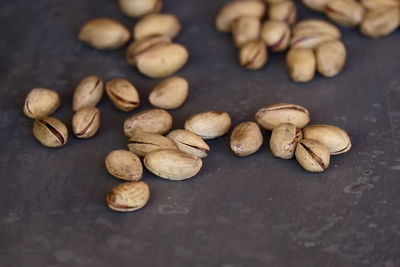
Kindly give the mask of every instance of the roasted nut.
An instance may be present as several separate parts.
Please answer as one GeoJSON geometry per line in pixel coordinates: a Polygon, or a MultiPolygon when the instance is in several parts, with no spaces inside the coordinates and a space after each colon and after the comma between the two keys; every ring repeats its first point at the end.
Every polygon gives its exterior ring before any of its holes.
{"type": "Polygon", "coordinates": [[[318,46],[315,52],[317,64],[317,69],[320,74],[326,77],[332,77],[338,74],[342,69],[345,63],[346,59],[346,50],[342,42],[338,40],[327,42],[318,46]]]}
{"type": "Polygon", "coordinates": [[[142,164],[138,156],[131,152],[126,150],[117,150],[110,152],[107,156],[105,160],[105,165],[109,173],[113,176],[119,179],[129,181],[139,181],[142,177],[143,169],[142,164]]]}
{"type": "Polygon", "coordinates": [[[128,112],[138,107],[140,104],[139,96],[137,91],[133,84],[128,81],[124,79],[111,79],[106,85],[106,92],[108,96],[116,108],[122,111],[128,112]]]}
{"type": "Polygon", "coordinates": [[[257,41],[251,41],[245,44],[240,48],[239,57],[240,64],[245,68],[251,70],[256,70],[261,68],[266,64],[268,57],[267,50],[266,46],[264,42],[260,40],[255,40],[257,41]]]}
{"type": "Polygon", "coordinates": [[[125,120],[124,125],[124,132],[127,137],[131,137],[137,132],[143,132],[161,134],[165,134],[171,129],[173,122],[172,116],[166,111],[161,109],[150,109],[136,114],[125,120]]]}
{"type": "Polygon", "coordinates": [[[332,1],[333,0],[302,0],[303,4],[309,8],[320,12],[324,12],[325,8],[328,3],[332,1]]]}
{"type": "Polygon", "coordinates": [[[144,53],[153,48],[160,45],[169,44],[171,43],[171,38],[167,36],[157,35],[153,36],[150,36],[136,41],[130,44],[128,48],[126,58],[127,62],[131,65],[136,66],[137,62],[136,57],[142,53],[144,53]]]}
{"type": "Polygon", "coordinates": [[[310,36],[324,34],[330,35],[334,38],[336,39],[340,39],[341,38],[341,34],[338,28],[332,24],[322,20],[316,19],[306,19],[296,24],[293,28],[293,36],[310,36]]]}
{"type": "Polygon", "coordinates": [[[181,106],[185,101],[188,95],[189,89],[189,85],[186,79],[176,76],[167,79],[158,84],[152,91],[149,96],[149,101],[153,106],[164,109],[175,109],[181,106]]]}
{"type": "Polygon", "coordinates": [[[175,37],[179,32],[181,28],[181,24],[176,16],[169,14],[152,14],[144,17],[139,20],[136,24],[133,30],[133,35],[136,40],[142,39],[151,36],[158,35],[162,35],[170,37],[171,39],[175,37]]]}
{"type": "Polygon", "coordinates": [[[301,130],[291,123],[282,123],[273,129],[270,140],[270,147],[272,154],[276,157],[284,159],[289,159],[293,158],[295,151],[297,143],[302,139],[302,134],[301,130]]]}
{"type": "Polygon", "coordinates": [[[144,207],[148,201],[150,196],[150,191],[148,185],[142,181],[136,181],[134,182],[125,182],[114,187],[107,195],[106,200],[108,207],[113,210],[121,212],[127,212],[134,211],[140,209],[144,207]]]}
{"type": "Polygon", "coordinates": [[[289,45],[290,41],[290,30],[289,26],[286,22],[280,21],[268,20],[263,24],[261,32],[261,38],[273,52],[278,52],[286,50],[289,45]]]}
{"type": "Polygon", "coordinates": [[[78,110],[74,115],[72,119],[72,126],[73,132],[76,136],[76,137],[84,139],[89,138],[96,134],[100,126],[100,111],[95,107],[85,107],[78,110]]]}
{"type": "Polygon", "coordinates": [[[398,8],[400,4],[398,0],[361,0],[360,2],[363,7],[368,10],[372,10],[385,9],[394,9],[398,8]]]}
{"type": "Polygon", "coordinates": [[[175,142],[176,146],[181,151],[195,156],[201,158],[207,157],[208,153],[210,149],[207,143],[201,138],[195,134],[189,131],[185,130],[174,130],[167,135],[168,138],[175,142]]]}
{"type": "Polygon", "coordinates": [[[211,139],[216,138],[225,134],[228,132],[231,126],[231,119],[228,113],[224,112],[216,111],[208,111],[191,115],[186,121],[184,127],[185,129],[194,133],[200,137],[204,139],[211,139]]]}
{"type": "Polygon", "coordinates": [[[400,11],[398,7],[393,7],[395,8],[378,9],[371,11],[367,11],[360,26],[361,33],[365,35],[373,38],[377,38],[382,37],[388,35],[392,32],[398,28],[400,19],[400,11]]]}
{"type": "Polygon", "coordinates": [[[79,83],[75,89],[73,96],[73,110],[76,111],[83,107],[93,107],[97,105],[101,98],[103,94],[104,89],[104,85],[102,80],[100,77],[91,75],[86,77],[79,83]]]}
{"type": "Polygon", "coordinates": [[[28,117],[33,119],[38,118],[45,117],[51,114],[59,107],[60,103],[60,98],[57,92],[49,89],[41,88],[35,88],[30,91],[25,100],[24,106],[23,108],[24,114],[28,117]]]}
{"type": "Polygon", "coordinates": [[[128,16],[137,18],[145,15],[153,13],[157,13],[161,10],[162,6],[162,0],[118,0],[119,5],[121,10],[124,14],[128,16]]]}
{"type": "Polygon", "coordinates": [[[330,161],[330,155],[329,151],[327,147],[321,143],[317,141],[309,139],[303,139],[297,144],[295,153],[296,159],[302,167],[308,171],[313,172],[321,172],[328,168],[330,161]]]}
{"type": "Polygon", "coordinates": [[[288,70],[289,75],[293,81],[298,82],[307,82],[313,79],[315,74],[316,64],[316,59],[313,50],[309,48],[291,48],[287,54],[286,58],[286,62],[288,70]]]}
{"type": "Polygon", "coordinates": [[[235,20],[232,24],[232,29],[231,30],[234,42],[237,47],[240,47],[246,43],[250,41],[254,41],[258,39],[260,34],[260,20],[258,17],[254,17],[244,16],[246,17],[241,17],[235,20]]]}
{"type": "Polygon", "coordinates": [[[243,122],[236,126],[232,132],[230,139],[230,146],[232,151],[238,156],[247,156],[252,154],[258,151],[263,142],[263,137],[259,127],[256,123],[249,121],[247,122],[243,122]]]}
{"type": "Polygon", "coordinates": [[[339,24],[346,27],[352,27],[356,26],[360,24],[363,18],[364,10],[363,6],[357,2],[352,0],[335,0],[328,3],[325,8],[325,14],[334,21],[339,24]]]}
{"type": "Polygon", "coordinates": [[[145,157],[149,153],[153,151],[158,149],[165,148],[177,149],[176,145],[172,140],[168,138],[158,134],[144,133],[145,132],[140,133],[138,132],[133,135],[129,140],[128,147],[130,151],[134,153],[140,157],[145,157]]]}
{"type": "Polygon", "coordinates": [[[45,118],[40,118],[35,120],[33,126],[33,134],[38,141],[43,145],[47,147],[54,148],[60,147],[64,146],[67,142],[68,138],[68,133],[67,128],[62,122],[55,118],[47,117],[43,117],[45,118]]]}
{"type": "Polygon", "coordinates": [[[297,16],[297,11],[293,1],[279,1],[281,2],[271,4],[268,11],[268,17],[270,20],[274,20],[283,21],[289,24],[289,25],[293,25],[295,23],[297,16]]]}

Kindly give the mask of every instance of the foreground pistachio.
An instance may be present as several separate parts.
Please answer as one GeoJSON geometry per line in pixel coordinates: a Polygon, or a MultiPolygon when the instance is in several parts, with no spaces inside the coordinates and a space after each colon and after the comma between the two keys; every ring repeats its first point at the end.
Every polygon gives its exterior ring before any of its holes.
{"type": "Polygon", "coordinates": [[[143,168],[142,164],[138,156],[131,152],[126,150],[117,150],[110,152],[107,156],[105,160],[105,165],[108,172],[113,176],[119,179],[129,181],[137,181],[142,178],[143,168]]]}
{"type": "Polygon", "coordinates": [[[318,46],[315,52],[317,64],[317,69],[320,74],[326,77],[332,77],[338,74],[342,69],[345,63],[346,59],[346,50],[342,42],[338,40],[327,42],[318,46]]]}
{"type": "Polygon", "coordinates": [[[295,153],[296,159],[302,167],[308,171],[313,172],[321,172],[328,168],[330,161],[330,155],[329,151],[327,147],[321,143],[317,141],[309,139],[303,139],[297,144],[295,153]]]}
{"type": "Polygon", "coordinates": [[[111,79],[106,85],[106,92],[108,96],[116,108],[120,110],[125,112],[130,111],[138,107],[140,104],[139,96],[137,91],[133,84],[128,81],[124,79],[111,79]]]}
{"type": "Polygon", "coordinates": [[[148,185],[142,181],[136,181],[134,182],[125,182],[114,187],[107,195],[106,200],[108,207],[113,210],[121,212],[129,212],[137,210],[143,208],[147,203],[149,199],[150,195],[150,191],[148,185]]]}
{"type": "Polygon", "coordinates": [[[216,111],[208,111],[191,115],[186,121],[184,127],[185,129],[194,133],[200,137],[204,139],[211,139],[216,138],[225,134],[228,132],[231,126],[231,119],[228,113],[224,112],[216,111]]]}
{"type": "Polygon", "coordinates": [[[175,109],[181,106],[185,101],[188,95],[189,89],[189,85],[186,79],[176,76],[167,79],[158,84],[151,92],[149,96],[149,101],[153,106],[164,109],[175,109]]]}
{"type": "Polygon", "coordinates": [[[91,46],[98,49],[106,49],[110,50],[117,49],[121,47],[128,41],[130,37],[130,33],[128,29],[117,21],[107,18],[98,18],[90,21],[85,24],[81,29],[78,37],[81,41],[86,43],[91,46]]]}
{"type": "Polygon", "coordinates": [[[237,19],[232,23],[231,30],[234,42],[237,47],[240,47],[246,43],[250,41],[254,41],[258,39],[260,34],[260,28],[261,26],[260,19],[257,17],[244,16],[237,19]]]}
{"type": "Polygon", "coordinates": [[[150,36],[136,41],[130,44],[127,51],[126,58],[127,62],[131,65],[136,66],[137,62],[136,57],[141,54],[146,52],[154,47],[166,44],[170,44],[171,42],[171,38],[167,36],[161,35],[157,35],[153,36],[150,36]]]}
{"type": "Polygon", "coordinates": [[[230,32],[232,23],[238,18],[247,16],[252,17],[260,18],[264,15],[265,11],[265,4],[260,1],[256,0],[237,0],[235,1],[231,1],[224,5],[218,14],[216,18],[216,22],[215,23],[218,30],[222,32],[230,32]]]}
{"type": "Polygon", "coordinates": [[[171,39],[175,37],[179,32],[181,28],[181,25],[178,19],[175,15],[167,14],[152,14],[144,17],[139,20],[135,25],[133,29],[133,35],[135,40],[137,40],[151,36],[158,35],[164,35],[170,37],[171,39]]]}
{"type": "Polygon", "coordinates": [[[92,75],[84,78],[77,86],[74,91],[73,96],[73,110],[76,111],[83,107],[93,107],[97,105],[101,98],[103,94],[104,89],[104,85],[102,79],[97,76],[92,75]]]}
{"type": "Polygon", "coordinates": [[[366,13],[360,26],[361,33],[365,35],[373,38],[377,38],[385,36],[389,34],[398,28],[400,20],[400,11],[398,7],[393,8],[378,9],[366,12],[366,13]]]}
{"type": "Polygon", "coordinates": [[[124,125],[124,132],[127,137],[131,137],[137,132],[143,132],[160,134],[164,134],[168,132],[171,128],[173,123],[173,119],[171,115],[167,111],[160,109],[151,109],[149,110],[143,111],[136,114],[125,120],[124,125]]]}
{"type": "Polygon", "coordinates": [[[280,21],[268,20],[263,24],[261,32],[261,38],[267,45],[271,51],[278,52],[286,50],[289,45],[290,39],[290,30],[289,26],[286,22],[280,21]]]}
{"type": "Polygon", "coordinates": [[[55,118],[47,117],[43,117],[45,118],[40,118],[35,120],[33,126],[33,134],[38,141],[43,145],[47,147],[54,148],[60,147],[64,146],[67,142],[68,138],[68,133],[67,128],[62,122],[55,118]]]}
{"type": "Polygon", "coordinates": [[[160,11],[162,6],[162,0],[118,0],[119,5],[121,10],[125,15],[136,18],[139,17],[153,13],[156,13],[160,11]]]}
{"type": "Polygon", "coordinates": [[[185,130],[174,130],[167,135],[168,138],[175,142],[176,146],[181,151],[195,156],[201,158],[207,157],[208,153],[210,149],[207,143],[201,138],[195,134],[189,131],[185,130]]]}
{"type": "Polygon", "coordinates": [[[299,22],[294,26],[292,30],[294,36],[309,36],[325,34],[329,35],[336,39],[340,39],[341,38],[341,34],[338,28],[334,25],[330,23],[323,20],[315,19],[307,19],[299,22]]]}
{"type": "Polygon", "coordinates": [[[24,114],[28,117],[33,119],[38,118],[45,117],[51,114],[59,107],[60,103],[60,98],[57,92],[49,89],[43,88],[35,88],[30,91],[25,100],[24,106],[23,108],[24,114]]]}
{"type": "Polygon", "coordinates": [[[72,126],[73,132],[76,136],[76,137],[84,139],[89,138],[96,134],[100,126],[100,111],[95,107],[85,107],[78,110],[74,115],[72,119],[72,126]]]}
{"type": "Polygon", "coordinates": [[[398,0],[361,0],[360,2],[362,6],[366,9],[371,11],[375,10],[384,9],[394,9],[398,8],[400,4],[398,0]]]}
{"type": "Polygon", "coordinates": [[[310,122],[309,111],[304,107],[296,104],[286,103],[278,103],[276,104],[270,105],[262,108],[258,110],[255,116],[255,119],[258,124],[265,129],[272,130],[280,124],[285,123],[293,123],[297,128],[302,128],[310,122]]]}
{"type": "Polygon", "coordinates": [[[177,149],[175,143],[170,139],[161,135],[157,134],[138,132],[133,135],[129,140],[128,147],[130,151],[134,153],[140,157],[145,157],[149,153],[153,151],[158,149],[165,148],[177,149]]]}
{"type": "Polygon", "coordinates": [[[282,123],[273,129],[270,140],[270,147],[272,154],[276,157],[284,159],[289,159],[293,158],[295,151],[297,143],[302,139],[302,134],[301,130],[291,123],[282,123]]]}
{"type": "Polygon", "coordinates": [[[289,24],[289,25],[293,25],[295,23],[297,16],[297,11],[293,1],[289,0],[290,1],[282,1],[275,3],[271,4],[269,7],[268,13],[268,17],[270,20],[274,20],[283,21],[289,24]]]}
{"type": "Polygon", "coordinates": [[[313,79],[315,74],[316,66],[316,59],[313,50],[309,48],[291,48],[287,54],[286,59],[286,63],[288,70],[289,75],[293,81],[298,82],[307,82],[313,79]]]}
{"type": "Polygon", "coordinates": [[[342,129],[336,126],[330,125],[311,125],[304,128],[303,133],[304,131],[304,138],[310,139],[318,141],[323,144],[327,147],[331,155],[336,155],[344,153],[350,150],[351,146],[351,142],[350,138],[346,132],[342,129]]]}
{"type": "Polygon", "coordinates": [[[335,0],[328,3],[325,8],[325,14],[334,21],[340,25],[348,27],[352,27],[356,26],[361,23],[364,13],[364,9],[361,4],[353,0],[335,0]]]}
{"type": "Polygon", "coordinates": [[[324,11],[326,6],[331,0],[302,0],[303,4],[309,8],[317,11],[322,12],[324,11]]]}
{"type": "Polygon", "coordinates": [[[258,151],[263,142],[263,137],[259,127],[256,123],[249,121],[243,122],[236,126],[232,132],[230,139],[230,146],[232,151],[238,156],[247,156],[252,154],[258,151]]]}
{"type": "Polygon", "coordinates": [[[197,157],[178,150],[172,149],[159,149],[147,154],[144,160],[144,164],[148,170],[159,177],[171,180],[182,180],[190,178],[196,175],[200,170],[202,166],[202,160],[197,157]]]}
{"type": "Polygon", "coordinates": [[[264,42],[260,40],[255,40],[257,41],[251,41],[245,44],[240,48],[239,57],[240,64],[245,68],[251,70],[256,70],[261,68],[266,64],[268,57],[267,50],[266,46],[264,42]]]}

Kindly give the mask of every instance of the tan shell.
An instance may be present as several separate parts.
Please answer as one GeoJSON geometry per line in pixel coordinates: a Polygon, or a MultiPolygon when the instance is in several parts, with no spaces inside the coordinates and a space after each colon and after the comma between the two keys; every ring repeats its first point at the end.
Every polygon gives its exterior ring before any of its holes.
{"type": "Polygon", "coordinates": [[[308,48],[291,48],[286,56],[286,63],[289,75],[293,81],[298,82],[306,82],[311,81],[314,77],[316,69],[316,60],[315,55],[312,49],[308,48]]]}
{"type": "Polygon", "coordinates": [[[365,9],[373,11],[373,10],[384,9],[395,9],[399,7],[400,3],[398,0],[361,0],[360,2],[361,4],[365,9]]]}
{"type": "Polygon", "coordinates": [[[281,2],[271,4],[269,7],[268,12],[268,17],[270,20],[274,20],[283,21],[289,24],[289,25],[293,25],[296,21],[297,17],[297,11],[296,6],[295,6],[293,1],[279,1],[281,2]]]}
{"type": "Polygon", "coordinates": [[[237,47],[240,47],[250,41],[254,41],[258,39],[259,39],[261,25],[260,18],[256,17],[245,16],[237,19],[232,23],[232,30],[231,28],[232,35],[234,42],[237,47]]]}
{"type": "Polygon", "coordinates": [[[399,25],[400,19],[400,9],[397,7],[393,8],[378,9],[366,12],[366,13],[360,26],[361,33],[372,38],[377,38],[382,37],[388,35],[397,29],[399,25]]]}
{"type": "Polygon", "coordinates": [[[274,128],[271,135],[270,142],[270,147],[272,154],[276,157],[284,159],[289,159],[293,158],[295,151],[297,143],[302,139],[302,134],[301,130],[291,123],[283,123],[274,128]]]}
{"type": "Polygon", "coordinates": [[[107,195],[106,200],[108,207],[113,210],[121,212],[129,212],[137,210],[143,208],[147,203],[149,199],[150,195],[150,191],[148,185],[142,181],[137,181],[133,182],[125,182],[118,185],[113,188],[107,195]]]}
{"type": "Polygon", "coordinates": [[[268,59],[268,57],[266,45],[263,41],[259,40],[255,40],[257,41],[251,41],[247,43],[240,48],[239,55],[239,59],[241,66],[242,66],[247,69],[252,70],[256,70],[262,68],[266,63],[268,59]]]}
{"type": "Polygon", "coordinates": [[[294,26],[292,30],[294,36],[311,36],[325,34],[329,35],[336,39],[340,39],[341,37],[341,33],[338,28],[334,25],[326,21],[317,19],[307,19],[299,22],[295,25],[294,26]]]}
{"type": "Polygon", "coordinates": [[[276,52],[280,52],[286,50],[289,46],[291,34],[290,33],[290,29],[289,25],[285,22],[281,21],[268,20],[262,25],[261,35],[261,39],[264,41],[271,51],[276,52]]]}
{"type": "Polygon", "coordinates": [[[302,3],[309,8],[315,10],[315,11],[324,12],[326,6],[331,0],[302,0],[302,3]]]}
{"type": "Polygon", "coordinates": [[[139,95],[134,85],[129,82],[128,80],[124,79],[113,79],[106,83],[106,92],[108,96],[116,108],[122,111],[127,112],[135,109],[140,106],[140,102],[139,95]]]}
{"type": "Polygon", "coordinates": [[[135,133],[129,140],[128,147],[130,151],[134,153],[140,157],[145,157],[149,153],[153,151],[158,149],[165,148],[177,149],[176,145],[172,140],[168,138],[158,134],[147,133],[141,132],[143,133],[135,133]]]}
{"type": "Polygon", "coordinates": [[[97,105],[101,98],[103,94],[104,89],[104,85],[102,79],[97,76],[92,75],[84,78],[77,86],[74,91],[73,96],[73,110],[76,111],[83,107],[93,107],[97,105]]]}
{"type": "Polygon", "coordinates": [[[184,127],[185,129],[194,133],[200,137],[204,139],[211,139],[216,138],[225,134],[228,132],[231,126],[231,119],[228,113],[224,112],[216,111],[208,111],[191,115],[186,121],[184,127]]]}
{"type": "Polygon", "coordinates": [[[322,172],[329,167],[330,159],[330,154],[328,148],[321,143],[317,141],[309,139],[303,139],[297,144],[295,153],[296,159],[301,166],[308,171],[313,172],[322,172]]]}
{"type": "Polygon", "coordinates": [[[356,1],[350,0],[335,0],[328,3],[325,8],[325,14],[334,21],[339,24],[346,27],[354,27],[360,24],[362,20],[364,14],[364,10],[363,6],[356,1]]]}
{"type": "Polygon", "coordinates": [[[54,148],[60,147],[64,146],[67,142],[68,138],[68,131],[66,126],[62,122],[55,118],[47,117],[43,117],[45,118],[40,118],[35,120],[33,126],[33,134],[36,139],[43,145],[47,147],[54,148]]]}
{"type": "Polygon", "coordinates": [[[158,84],[151,92],[149,96],[149,102],[155,107],[166,109],[175,109],[179,107],[184,103],[187,98],[189,91],[189,85],[186,79],[176,76],[167,79],[158,84]]]}
{"type": "Polygon", "coordinates": [[[45,117],[52,114],[60,105],[60,97],[56,91],[44,88],[35,88],[30,91],[25,100],[24,106],[23,108],[24,114],[28,117],[33,119],[38,118],[45,117]]]}
{"type": "Polygon", "coordinates": [[[113,176],[119,179],[129,181],[138,181],[142,178],[143,168],[142,164],[138,156],[131,152],[126,150],[117,150],[110,152],[107,156],[105,160],[105,165],[108,172],[113,176]]]}
{"type": "Polygon", "coordinates": [[[170,132],[167,136],[169,138],[174,141],[178,149],[183,152],[193,155],[200,158],[206,158],[210,150],[210,148],[206,142],[201,138],[195,134],[189,131],[185,130],[175,130],[170,132]]]}
{"type": "Polygon", "coordinates": [[[136,66],[137,62],[137,56],[157,46],[171,43],[171,38],[167,36],[157,35],[155,36],[150,36],[136,41],[131,43],[128,48],[126,56],[127,63],[133,66],[136,66]]]}
{"type": "Polygon", "coordinates": [[[72,126],[73,132],[76,136],[76,137],[84,139],[89,138],[95,135],[98,130],[100,126],[100,110],[95,107],[83,107],[77,111],[74,115],[72,119],[72,126]]]}
{"type": "Polygon", "coordinates": [[[346,58],[346,50],[344,44],[338,40],[327,42],[318,46],[315,52],[316,59],[317,63],[317,69],[320,74],[326,77],[332,77],[340,73],[345,64],[346,58]]]}
{"type": "Polygon", "coordinates": [[[125,15],[136,18],[153,13],[157,13],[161,10],[162,6],[162,0],[118,0],[119,6],[121,10],[125,15]]]}
{"type": "Polygon", "coordinates": [[[143,111],[136,114],[125,120],[124,125],[124,132],[127,137],[131,137],[137,132],[143,132],[160,134],[164,134],[168,132],[171,128],[173,123],[173,119],[171,115],[167,111],[160,109],[151,109],[149,110],[143,111]]]}
{"type": "Polygon", "coordinates": [[[232,151],[238,156],[248,156],[258,151],[261,146],[263,142],[263,136],[258,125],[254,122],[249,121],[247,122],[243,122],[236,126],[232,132],[230,139],[230,146],[232,151]]]}
{"type": "Polygon", "coordinates": [[[136,24],[133,29],[133,35],[135,40],[137,40],[156,35],[162,35],[170,37],[171,39],[178,35],[181,28],[181,25],[178,19],[175,15],[167,14],[152,14],[144,17],[139,20],[136,24]]]}

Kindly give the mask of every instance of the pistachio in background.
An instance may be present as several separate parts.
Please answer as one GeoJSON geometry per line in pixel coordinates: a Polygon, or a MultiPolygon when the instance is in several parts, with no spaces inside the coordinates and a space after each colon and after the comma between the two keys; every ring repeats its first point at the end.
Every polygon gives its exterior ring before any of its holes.
{"type": "Polygon", "coordinates": [[[156,36],[151,36],[138,40],[135,41],[130,44],[127,50],[126,57],[127,63],[133,66],[136,66],[137,62],[136,57],[150,49],[160,45],[169,44],[171,43],[171,38],[167,36],[163,35],[154,35],[156,36]]]}
{"type": "Polygon", "coordinates": [[[296,21],[297,17],[297,10],[295,5],[293,1],[287,0],[289,1],[280,1],[275,3],[271,3],[268,10],[268,19],[282,21],[288,23],[289,25],[293,25],[296,21]]]}
{"type": "Polygon", "coordinates": [[[134,136],[136,132],[142,132],[160,134],[164,134],[168,132],[172,127],[173,123],[173,119],[171,115],[167,111],[160,109],[149,109],[151,110],[146,110],[135,114],[124,121],[123,130],[124,128],[124,134],[128,137],[134,136]]]}
{"type": "Polygon", "coordinates": [[[337,23],[345,27],[354,27],[360,24],[362,20],[364,13],[364,9],[362,5],[356,1],[352,0],[334,0],[330,2],[325,6],[325,14],[331,19],[337,23]]]}
{"type": "Polygon", "coordinates": [[[139,107],[140,103],[139,95],[134,85],[125,79],[113,79],[106,83],[106,92],[108,96],[116,108],[122,111],[126,112],[130,111],[139,107]]]}
{"type": "Polygon", "coordinates": [[[73,94],[72,107],[74,111],[76,111],[84,107],[92,107],[96,106],[101,99],[103,95],[104,89],[104,85],[102,80],[100,77],[93,75],[84,78],[80,82],[76,87],[73,94]]]}
{"type": "Polygon", "coordinates": [[[256,17],[248,16],[242,16],[244,17],[240,17],[233,22],[231,28],[232,35],[234,42],[237,47],[241,47],[242,46],[248,42],[253,41],[259,39],[261,25],[260,18],[256,17]]]}
{"type": "Polygon", "coordinates": [[[171,77],[163,81],[156,86],[151,92],[149,96],[149,102],[155,107],[165,109],[175,109],[179,107],[184,103],[187,98],[189,91],[189,85],[186,79],[176,76],[175,77],[171,77]]]}
{"type": "Polygon", "coordinates": [[[289,25],[286,22],[273,20],[266,20],[262,26],[261,33],[261,39],[265,42],[271,52],[280,52],[286,50],[288,47],[290,42],[291,32],[289,25]]]}
{"type": "Polygon", "coordinates": [[[232,132],[230,139],[230,147],[234,154],[238,156],[248,156],[258,151],[261,146],[263,142],[263,137],[259,127],[255,122],[247,121],[248,122],[243,122],[236,126],[232,132]]]}
{"type": "Polygon", "coordinates": [[[118,0],[118,3],[121,10],[125,15],[136,18],[146,15],[154,13],[158,13],[161,10],[162,6],[162,0],[118,0]]]}
{"type": "Polygon", "coordinates": [[[338,40],[326,42],[320,45],[316,48],[315,52],[317,67],[318,72],[322,75],[326,77],[331,77],[335,76],[340,73],[343,68],[345,64],[346,58],[346,50],[344,44],[338,40]]]}
{"type": "Polygon", "coordinates": [[[298,82],[306,82],[311,81],[314,77],[316,70],[316,60],[315,55],[312,49],[308,48],[291,48],[288,52],[286,56],[286,63],[289,75],[293,81],[298,82]]]}
{"type": "Polygon", "coordinates": [[[106,168],[109,173],[113,176],[119,179],[127,181],[137,181],[142,178],[143,168],[142,164],[138,156],[131,152],[126,150],[116,150],[111,152],[106,156],[105,163],[106,168]]]}
{"type": "Polygon", "coordinates": [[[145,182],[141,181],[137,181],[133,182],[125,182],[114,187],[107,195],[106,200],[108,207],[113,210],[121,212],[129,212],[137,210],[143,208],[147,203],[149,199],[150,195],[150,191],[149,187],[145,182]]]}
{"type": "Polygon", "coordinates": [[[49,117],[44,117],[35,120],[33,124],[33,134],[36,139],[44,146],[52,148],[56,148],[64,146],[67,142],[68,138],[68,131],[66,126],[62,122],[55,118],[49,117]]]}
{"type": "Polygon", "coordinates": [[[181,29],[181,25],[178,19],[175,15],[169,14],[163,14],[154,14],[148,15],[140,19],[135,25],[133,29],[133,36],[135,40],[139,40],[151,36],[162,35],[170,37],[171,39],[177,36],[181,29]]]}
{"type": "Polygon", "coordinates": [[[239,55],[239,61],[241,65],[242,66],[247,69],[252,70],[256,70],[262,68],[266,63],[268,59],[268,55],[266,46],[264,42],[260,40],[255,40],[257,41],[251,41],[247,43],[240,48],[239,55]]]}
{"type": "Polygon", "coordinates": [[[33,88],[28,94],[25,100],[23,110],[24,114],[28,117],[33,119],[45,117],[51,115],[60,105],[60,98],[57,92],[53,90],[44,88],[33,88]]]}
{"type": "Polygon", "coordinates": [[[391,8],[385,8],[367,11],[365,14],[360,26],[360,32],[363,34],[372,38],[377,38],[382,37],[388,35],[397,29],[399,25],[400,19],[400,11],[399,7],[395,7],[391,8]]]}

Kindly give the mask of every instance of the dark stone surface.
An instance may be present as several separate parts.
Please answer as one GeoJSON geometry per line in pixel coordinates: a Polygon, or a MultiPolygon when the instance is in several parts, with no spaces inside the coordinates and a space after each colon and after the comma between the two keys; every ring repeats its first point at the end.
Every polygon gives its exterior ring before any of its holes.
{"type": "MultiPolygon", "coordinates": [[[[72,115],[71,92],[80,79],[89,74],[101,75],[105,80],[117,77],[126,77],[138,87],[143,101],[140,111],[150,107],[146,99],[150,90],[158,82],[141,76],[123,61],[123,51],[103,52],[89,48],[76,40],[76,34],[82,22],[98,16],[108,16],[119,20],[131,28],[134,21],[122,15],[111,0],[72,1],[54,0],[27,1],[23,0],[2,0],[0,10],[0,130],[0,266],[218,266],[222,267],[267,266],[400,266],[400,155],[399,151],[400,129],[400,32],[378,40],[371,40],[350,29],[342,29],[348,52],[348,62],[342,74],[332,79],[319,77],[307,84],[293,84],[286,74],[283,54],[271,55],[268,65],[260,71],[250,72],[241,69],[236,62],[236,52],[228,36],[217,32],[213,26],[213,19],[222,2],[212,0],[182,1],[176,0],[166,1],[164,11],[178,15],[185,27],[177,40],[189,48],[191,56],[189,64],[179,73],[190,81],[191,90],[189,99],[183,107],[171,112],[175,118],[174,128],[181,128],[186,117],[193,113],[210,109],[223,110],[232,114],[234,124],[251,119],[259,107],[281,101],[293,101],[309,108],[313,123],[335,124],[348,130],[353,142],[353,149],[347,154],[333,157],[330,168],[322,174],[312,174],[305,171],[293,160],[287,161],[273,158],[266,146],[253,156],[246,158],[236,158],[228,149],[227,136],[208,142],[213,149],[198,176],[184,182],[172,182],[160,179],[146,172],[143,179],[151,186],[151,200],[143,210],[128,214],[113,213],[104,204],[105,194],[120,181],[108,175],[102,162],[110,150],[125,148],[126,140],[121,131],[122,121],[130,115],[117,111],[105,97],[101,102],[102,124],[100,132],[90,140],[78,140],[71,136],[67,147],[55,150],[44,148],[31,136],[32,121],[21,113],[25,96],[32,87],[48,87],[57,90],[62,98],[62,107],[53,115],[69,124],[72,115]]],[[[300,18],[320,16],[302,8],[300,18]]],[[[267,141],[270,133],[264,133],[267,141]]]]}

